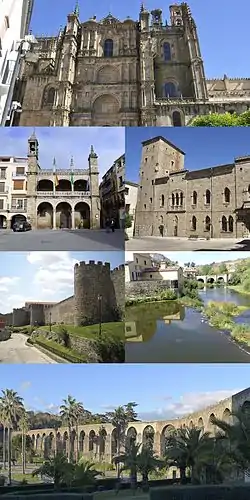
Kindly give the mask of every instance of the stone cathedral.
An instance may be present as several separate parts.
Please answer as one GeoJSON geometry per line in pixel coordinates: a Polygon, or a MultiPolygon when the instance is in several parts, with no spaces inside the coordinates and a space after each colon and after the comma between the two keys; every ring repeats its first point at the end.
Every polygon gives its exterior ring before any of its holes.
{"type": "Polygon", "coordinates": [[[206,80],[204,66],[195,22],[187,3],[170,5],[170,22],[163,23],[162,10],[158,9],[149,12],[142,4],[138,22],[128,18],[122,21],[115,18],[110,14],[100,22],[94,17],[84,22],[80,21],[78,5],[68,17],[66,27],[55,37],[38,37],[37,42],[23,60],[13,98],[22,104],[22,113],[16,115],[14,124],[24,126],[186,126],[194,117],[214,112],[218,113],[233,112],[241,113],[248,109],[250,102],[250,79],[230,79],[226,75],[221,79],[206,80]]]}

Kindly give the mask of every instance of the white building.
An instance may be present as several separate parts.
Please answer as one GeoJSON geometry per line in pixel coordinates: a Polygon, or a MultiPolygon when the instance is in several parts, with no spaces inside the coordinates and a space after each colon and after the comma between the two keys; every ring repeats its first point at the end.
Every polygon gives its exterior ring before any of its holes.
{"type": "Polygon", "coordinates": [[[150,254],[144,253],[133,253],[133,260],[125,263],[125,282],[138,281],[163,281],[167,282],[169,287],[175,289],[182,289],[184,280],[183,271],[182,267],[178,265],[172,265],[164,261],[157,263],[153,260],[150,254]]]}
{"type": "Polygon", "coordinates": [[[12,98],[13,92],[19,64],[20,51],[22,47],[21,41],[28,35],[34,0],[0,0],[0,124],[4,127],[12,98]]]}
{"type": "Polygon", "coordinates": [[[132,220],[132,227],[125,230],[129,238],[133,238],[134,228],[134,223],[136,206],[137,202],[138,184],[129,181],[125,181],[125,212],[131,216],[132,220]]]}
{"type": "Polygon", "coordinates": [[[27,158],[1,156],[0,159],[0,228],[11,228],[14,222],[18,219],[22,218],[27,212],[27,183],[26,178],[28,166],[28,162],[27,158]]]}

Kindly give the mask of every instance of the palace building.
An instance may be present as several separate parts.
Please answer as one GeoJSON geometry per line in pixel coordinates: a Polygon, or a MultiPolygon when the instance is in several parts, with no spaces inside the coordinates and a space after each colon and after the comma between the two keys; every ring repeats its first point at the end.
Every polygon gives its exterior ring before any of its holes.
{"type": "Polygon", "coordinates": [[[119,20],[109,14],[100,21],[95,17],[81,22],[78,4],[73,12],[68,15],[66,26],[54,37],[36,36],[36,42],[23,59],[13,98],[22,105],[13,119],[13,125],[31,126],[187,126],[194,117],[211,113],[242,112],[248,110],[250,103],[250,78],[230,78],[226,75],[220,79],[206,79],[205,72],[196,25],[187,2],[169,6],[171,20],[164,22],[161,10],[157,8],[150,12],[142,4],[138,20],[129,19],[119,20]]]}

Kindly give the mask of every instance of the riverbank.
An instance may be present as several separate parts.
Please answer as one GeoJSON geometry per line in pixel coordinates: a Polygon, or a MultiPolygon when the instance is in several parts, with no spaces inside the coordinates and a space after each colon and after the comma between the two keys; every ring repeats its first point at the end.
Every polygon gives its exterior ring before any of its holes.
{"type": "Polygon", "coordinates": [[[227,285],[228,288],[238,293],[246,296],[250,296],[250,291],[245,291],[242,286],[242,285],[238,284],[240,285],[227,285]]]}
{"type": "Polygon", "coordinates": [[[177,294],[174,290],[169,289],[163,292],[149,296],[145,296],[141,295],[136,297],[130,297],[126,299],[126,307],[134,306],[147,303],[160,303],[172,301],[170,302],[176,302],[183,306],[197,309],[202,311],[203,304],[203,300],[198,297],[192,298],[187,295],[180,297],[177,294]]]}
{"type": "Polygon", "coordinates": [[[208,305],[204,307],[202,311],[204,315],[208,320],[209,325],[221,330],[228,331],[233,339],[240,344],[242,344],[245,346],[250,347],[250,325],[246,324],[239,324],[235,323],[234,318],[239,316],[245,311],[250,309],[246,306],[238,306],[233,303],[229,302],[214,302],[210,301],[208,305]]]}

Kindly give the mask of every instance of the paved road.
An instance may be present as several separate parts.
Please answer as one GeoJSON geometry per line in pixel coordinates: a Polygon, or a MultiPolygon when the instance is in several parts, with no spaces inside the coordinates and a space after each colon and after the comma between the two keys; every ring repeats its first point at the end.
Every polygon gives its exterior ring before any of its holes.
{"type": "Polygon", "coordinates": [[[159,251],[225,251],[231,250],[236,251],[250,251],[250,239],[245,240],[239,239],[219,239],[191,241],[185,238],[151,237],[146,237],[142,238],[135,238],[131,239],[125,243],[125,251],[148,251],[152,252],[159,251]]]}
{"type": "Polygon", "coordinates": [[[13,364],[56,364],[56,362],[41,352],[36,348],[32,346],[26,345],[27,337],[24,335],[17,333],[13,333],[11,339],[4,341],[0,342],[0,363],[13,364]]]}
{"type": "Polygon", "coordinates": [[[15,233],[10,230],[0,230],[0,251],[39,251],[43,250],[48,251],[118,251],[124,251],[124,233],[122,230],[118,230],[113,233],[108,233],[104,230],[86,230],[33,230],[29,232],[21,233],[15,233]]]}

